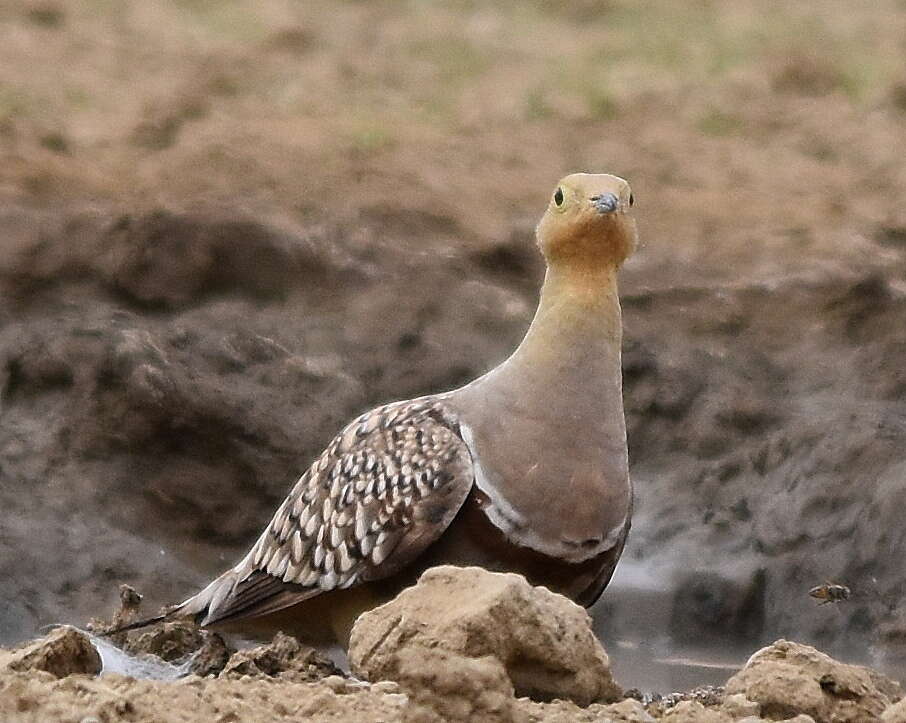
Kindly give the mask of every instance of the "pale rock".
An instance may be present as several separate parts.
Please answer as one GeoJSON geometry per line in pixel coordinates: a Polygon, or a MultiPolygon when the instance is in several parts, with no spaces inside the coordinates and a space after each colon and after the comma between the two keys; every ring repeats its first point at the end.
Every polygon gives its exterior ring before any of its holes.
{"type": "Polygon", "coordinates": [[[620,702],[597,707],[598,711],[605,716],[605,719],[610,719],[624,723],[655,723],[656,719],[647,712],[644,706],[639,700],[628,698],[620,702]]]}
{"type": "Polygon", "coordinates": [[[57,628],[45,637],[31,642],[0,657],[0,669],[5,668],[14,671],[44,671],[60,678],[75,674],[98,675],[102,667],[101,657],[86,634],[69,626],[57,628]]]}
{"type": "Polygon", "coordinates": [[[902,698],[898,703],[887,708],[881,716],[881,721],[884,723],[906,723],[906,698],[902,698]]]}
{"type": "Polygon", "coordinates": [[[748,717],[759,717],[760,711],[760,705],[756,702],[749,700],[742,694],[734,694],[726,696],[720,708],[733,718],[738,719],[748,717]]]}
{"type": "Polygon", "coordinates": [[[321,683],[325,685],[338,694],[346,693],[349,689],[349,681],[341,676],[333,674],[326,677],[321,680],[321,683]]]}
{"type": "Polygon", "coordinates": [[[501,663],[493,657],[472,658],[445,650],[410,646],[400,651],[397,661],[397,675],[400,685],[408,695],[410,701],[403,719],[409,723],[441,723],[445,721],[485,721],[489,723],[514,723],[518,720],[512,686],[501,663]]]}
{"type": "Polygon", "coordinates": [[[363,614],[356,622],[350,638],[349,659],[354,674],[369,680],[396,680],[405,686],[400,678],[402,657],[407,649],[438,649],[469,658],[493,657],[501,663],[517,695],[543,700],[564,698],[586,706],[595,701],[616,701],[622,692],[612,677],[608,655],[591,630],[591,621],[585,609],[543,587],[532,587],[521,575],[492,573],[477,567],[463,568],[441,566],[426,571],[415,586],[403,591],[393,601],[363,614]]]}
{"type": "Polygon", "coordinates": [[[393,681],[379,681],[371,685],[371,690],[378,693],[389,694],[397,694],[400,690],[399,684],[393,681]]]}
{"type": "Polygon", "coordinates": [[[707,708],[697,701],[683,701],[666,711],[661,720],[665,723],[733,723],[733,718],[725,712],[714,708],[707,708]]]}
{"type": "Polygon", "coordinates": [[[585,707],[580,707],[570,701],[560,699],[544,703],[533,701],[527,698],[519,698],[517,702],[518,710],[526,715],[531,723],[656,723],[657,719],[647,712],[644,706],[637,700],[628,699],[615,704],[595,704],[585,707]]]}
{"type": "Polygon", "coordinates": [[[842,663],[809,646],[783,640],[778,641],[756,652],[741,671],[731,677],[726,686],[726,694],[740,693],[761,705],[761,716],[772,719],[791,718],[800,714],[811,716],[816,722],[859,723],[876,719],[902,694],[898,684],[867,668],[842,663]]]}

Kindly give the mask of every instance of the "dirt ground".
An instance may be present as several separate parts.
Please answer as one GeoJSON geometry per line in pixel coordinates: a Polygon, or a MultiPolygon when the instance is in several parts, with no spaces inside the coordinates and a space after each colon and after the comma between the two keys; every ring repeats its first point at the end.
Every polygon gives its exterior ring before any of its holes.
{"type": "Polygon", "coordinates": [[[608,656],[590,628],[590,617],[572,603],[543,588],[532,588],[523,580],[493,580],[488,572],[436,567],[393,602],[358,618],[350,650],[353,668],[364,680],[352,678],[315,650],[280,632],[271,642],[235,651],[216,633],[201,631],[190,623],[169,623],[146,630],[114,635],[129,657],[114,647],[114,641],[66,626],[10,651],[0,648],[0,717],[10,723],[132,721],[136,723],[320,721],[440,723],[456,721],[490,723],[734,723],[870,723],[900,723],[906,711],[901,685],[870,668],[842,663],[812,647],[781,639],[751,654],[744,668],[720,684],[664,695],[623,689],[613,678],[608,656]],[[453,596],[469,611],[438,610],[436,603],[453,596]],[[509,612],[509,620],[502,623],[500,612],[509,612]],[[408,608],[401,620],[399,605],[408,608]]]}
{"type": "Polygon", "coordinates": [[[147,609],[183,598],[245,550],[297,475],[346,419],[378,402],[449,388],[483,372],[509,354],[531,318],[541,272],[531,232],[559,176],[576,170],[611,171],[632,181],[642,246],[623,272],[626,404],[638,511],[621,569],[595,612],[602,636],[632,649],[641,638],[656,651],[704,641],[721,650],[786,636],[877,664],[906,679],[906,534],[901,511],[906,503],[906,196],[906,5],[900,0],[870,3],[696,2],[376,2],[38,0],[0,3],[0,575],[0,644],[22,640],[49,622],[82,622],[111,608],[121,581],[145,591],[147,609]],[[828,580],[853,588],[847,603],[817,607],[806,591],[828,580]]]}

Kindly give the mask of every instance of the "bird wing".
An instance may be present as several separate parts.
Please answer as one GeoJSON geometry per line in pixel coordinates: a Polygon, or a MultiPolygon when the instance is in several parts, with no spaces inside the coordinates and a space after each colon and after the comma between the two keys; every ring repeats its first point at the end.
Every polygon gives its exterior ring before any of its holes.
{"type": "Polygon", "coordinates": [[[203,624],[266,614],[297,603],[321,593],[384,578],[404,568],[442,534],[465,501],[474,481],[472,460],[453,413],[435,396],[391,404],[361,415],[332,440],[323,453],[299,479],[253,547],[240,563],[171,611],[177,615],[196,614],[203,624]]]}

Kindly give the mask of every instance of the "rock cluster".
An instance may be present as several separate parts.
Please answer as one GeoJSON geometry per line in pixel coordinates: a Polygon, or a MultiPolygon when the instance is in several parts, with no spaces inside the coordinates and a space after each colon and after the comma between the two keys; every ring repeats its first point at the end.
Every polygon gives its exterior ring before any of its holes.
{"type": "Polygon", "coordinates": [[[255,647],[233,653],[225,664],[220,675],[226,677],[258,676],[281,677],[302,682],[316,681],[341,672],[335,665],[313,648],[303,645],[293,637],[278,633],[270,644],[255,647]]]}
{"type": "Polygon", "coordinates": [[[271,643],[231,653],[218,635],[173,622],[144,632],[132,633],[125,646],[132,654],[161,656],[177,662],[202,656],[207,667],[176,681],[137,680],[101,670],[101,660],[88,635],[68,627],[12,651],[0,651],[0,720],[13,722],[51,719],[157,721],[249,720],[402,721],[409,723],[476,721],[491,723],[768,723],[779,720],[788,723],[906,723],[906,700],[899,685],[871,669],[839,662],[809,646],[781,640],[758,651],[722,688],[704,688],[645,701],[623,696],[612,675],[608,655],[592,633],[587,612],[566,599],[541,587],[531,587],[521,576],[445,566],[426,571],[416,585],[402,592],[396,599],[361,616],[353,628],[349,654],[353,672],[366,680],[350,680],[322,655],[289,636],[278,634],[271,643]]]}

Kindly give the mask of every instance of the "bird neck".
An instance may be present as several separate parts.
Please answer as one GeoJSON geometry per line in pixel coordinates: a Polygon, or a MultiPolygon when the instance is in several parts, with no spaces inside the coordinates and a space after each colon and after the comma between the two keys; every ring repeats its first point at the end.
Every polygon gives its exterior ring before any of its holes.
{"type": "Polygon", "coordinates": [[[547,271],[537,312],[523,341],[509,359],[484,376],[452,393],[451,400],[469,431],[473,453],[480,457],[490,485],[506,485],[506,479],[526,479],[525,484],[558,484],[571,475],[591,470],[589,479],[605,479],[618,486],[627,479],[626,434],[622,395],[621,350],[622,329],[615,268],[603,273],[576,273],[553,268],[547,271]],[[521,449],[521,462],[507,458],[506,449],[521,449]],[[545,450],[557,450],[560,455],[545,456],[545,450]]]}
{"type": "Polygon", "coordinates": [[[538,308],[524,339],[509,361],[522,366],[568,373],[584,370],[589,372],[609,370],[619,372],[620,350],[622,335],[621,312],[618,296],[616,269],[612,267],[595,271],[553,268],[548,269],[541,292],[538,308]]]}
{"type": "Polygon", "coordinates": [[[615,268],[594,272],[549,268],[542,289],[538,309],[522,343],[504,363],[469,387],[470,393],[478,394],[487,401],[494,400],[512,409],[520,409],[530,417],[556,415],[566,428],[570,417],[577,418],[582,409],[599,413],[609,410],[622,410],[621,346],[622,332],[615,268]]]}

